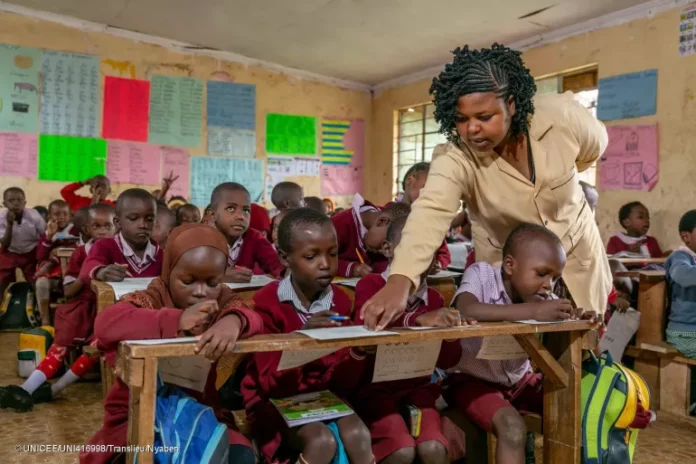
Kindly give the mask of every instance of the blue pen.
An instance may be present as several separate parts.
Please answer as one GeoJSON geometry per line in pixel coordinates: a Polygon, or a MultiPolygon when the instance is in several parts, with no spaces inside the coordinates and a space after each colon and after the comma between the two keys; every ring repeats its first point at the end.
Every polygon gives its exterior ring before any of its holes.
{"type": "Polygon", "coordinates": [[[329,319],[333,321],[336,321],[341,322],[349,320],[349,317],[345,316],[336,315],[334,316],[329,316],[329,319]]]}

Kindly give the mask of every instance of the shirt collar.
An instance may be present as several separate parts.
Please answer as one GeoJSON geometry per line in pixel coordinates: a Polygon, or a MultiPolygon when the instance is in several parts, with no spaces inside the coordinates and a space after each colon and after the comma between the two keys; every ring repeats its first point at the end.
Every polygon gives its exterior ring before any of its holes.
{"type": "Polygon", "coordinates": [[[331,309],[333,305],[333,291],[331,285],[328,286],[316,300],[312,301],[309,308],[305,308],[301,302],[292,284],[291,275],[289,275],[282,279],[278,287],[277,295],[280,302],[285,303],[290,303],[298,312],[311,315],[324,311],[327,311],[331,309]]]}
{"type": "Polygon", "coordinates": [[[683,251],[687,253],[695,259],[696,259],[696,252],[695,252],[686,246],[683,245],[678,248],[679,251],[683,251]]]}
{"type": "Polygon", "coordinates": [[[498,298],[504,302],[503,304],[512,304],[512,301],[505,288],[504,284],[502,266],[497,266],[499,267],[494,267],[495,285],[495,291],[498,296],[498,298]]]}
{"type": "Polygon", "coordinates": [[[119,233],[118,237],[120,242],[121,247],[124,257],[129,258],[142,262],[151,261],[155,261],[155,257],[157,252],[157,248],[150,240],[147,245],[142,259],[139,258],[135,252],[123,237],[122,233],[119,233]]]}

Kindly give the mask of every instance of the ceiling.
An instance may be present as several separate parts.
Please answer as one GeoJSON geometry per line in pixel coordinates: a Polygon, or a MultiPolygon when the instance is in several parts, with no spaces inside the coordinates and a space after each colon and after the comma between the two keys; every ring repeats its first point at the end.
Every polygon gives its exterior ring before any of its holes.
{"type": "Polygon", "coordinates": [[[473,46],[487,46],[494,42],[510,43],[640,4],[646,0],[486,0],[478,1],[456,0],[13,0],[6,2],[138,32],[239,54],[252,58],[336,78],[372,85],[449,61],[449,50],[467,43],[473,46]],[[523,16],[546,8],[546,10],[528,17],[523,16]]]}

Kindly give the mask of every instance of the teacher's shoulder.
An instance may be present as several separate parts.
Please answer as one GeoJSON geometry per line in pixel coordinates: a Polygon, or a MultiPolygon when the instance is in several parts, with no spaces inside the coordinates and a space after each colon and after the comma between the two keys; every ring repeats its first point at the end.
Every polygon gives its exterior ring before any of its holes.
{"type": "Polygon", "coordinates": [[[566,120],[567,112],[575,110],[579,107],[586,111],[588,111],[576,101],[572,92],[569,91],[564,93],[539,95],[534,98],[535,113],[534,116],[539,116],[555,122],[566,120]]]}

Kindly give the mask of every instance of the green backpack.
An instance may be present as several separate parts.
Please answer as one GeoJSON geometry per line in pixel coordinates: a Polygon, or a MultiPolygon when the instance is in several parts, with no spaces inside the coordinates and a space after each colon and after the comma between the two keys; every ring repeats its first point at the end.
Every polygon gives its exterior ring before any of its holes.
{"type": "Polygon", "coordinates": [[[0,330],[4,330],[13,331],[35,327],[39,325],[39,321],[36,312],[34,291],[31,285],[27,282],[16,282],[9,285],[4,294],[0,308],[0,330]]]}
{"type": "Polygon", "coordinates": [[[634,454],[638,431],[629,427],[636,417],[637,407],[639,401],[645,409],[649,409],[650,395],[645,381],[637,374],[619,363],[615,363],[608,352],[604,352],[598,359],[592,352],[588,359],[583,362],[583,371],[581,385],[581,402],[583,464],[631,464],[634,454]]]}

